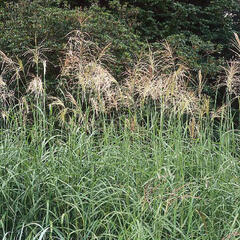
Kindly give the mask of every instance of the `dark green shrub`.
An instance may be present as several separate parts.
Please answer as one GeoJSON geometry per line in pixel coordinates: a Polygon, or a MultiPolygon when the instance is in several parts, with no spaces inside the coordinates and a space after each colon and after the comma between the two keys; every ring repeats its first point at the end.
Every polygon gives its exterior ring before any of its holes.
{"type": "MultiPolygon", "coordinates": [[[[138,9],[138,29],[144,37],[150,40],[159,40],[173,34],[185,33],[198,35],[205,41],[209,40],[215,43],[228,43],[230,38],[232,37],[232,31],[237,29],[238,21],[234,18],[237,13],[239,13],[240,8],[238,0],[224,0],[208,1],[186,0],[121,0],[122,5],[128,3],[129,7],[134,7],[138,9]]],[[[115,2],[119,0],[114,0],[115,2]]]]}
{"type": "Polygon", "coordinates": [[[32,1],[22,0],[16,3],[11,1],[5,4],[0,10],[0,50],[4,52],[7,56],[16,56],[22,60],[23,64],[28,61],[27,56],[23,54],[29,49],[40,45],[44,48],[50,49],[44,52],[48,61],[48,88],[54,90],[56,85],[56,77],[60,74],[59,63],[59,59],[62,55],[67,39],[67,34],[74,30],[80,30],[89,34],[94,42],[95,42],[101,47],[110,44],[109,52],[115,58],[115,63],[109,66],[112,70],[115,76],[120,76],[120,72],[124,71],[126,66],[130,65],[133,58],[141,49],[143,45],[140,41],[140,38],[131,32],[126,24],[108,11],[104,9],[94,6],[89,9],[82,10],[78,9],[72,10],[58,0],[51,2],[47,0],[43,1],[36,0],[32,1]]]}
{"type": "MultiPolygon", "coordinates": [[[[59,59],[66,42],[66,35],[71,31],[79,27],[78,21],[76,21],[78,12],[75,10],[70,10],[64,7],[63,9],[46,4],[46,6],[43,5],[43,2],[35,1],[22,0],[17,3],[11,2],[6,3],[4,7],[0,9],[0,50],[4,52],[7,56],[21,59],[24,66],[28,62],[29,56],[25,54],[28,50],[41,46],[44,51],[44,58],[48,59],[48,84],[49,90],[54,88],[56,81],[56,77],[59,73],[59,59]]],[[[25,76],[20,89],[27,85],[28,78],[25,76]]],[[[28,68],[28,72],[36,73],[28,68]]]]}
{"type": "Polygon", "coordinates": [[[37,0],[30,3],[26,0],[18,3],[11,2],[1,9],[0,20],[3,23],[0,27],[1,36],[0,41],[0,46],[1,50],[12,55],[13,54],[17,55],[23,53],[27,49],[35,46],[36,42],[40,43],[44,40],[44,45],[52,50],[57,51],[62,49],[65,42],[65,38],[66,34],[79,26],[78,22],[72,20],[77,17],[77,11],[48,6],[44,7],[39,4],[37,0]]]}
{"type": "Polygon", "coordinates": [[[116,14],[121,18],[125,18],[126,21],[131,23],[132,30],[139,34],[141,38],[152,43],[168,39],[173,47],[178,49],[176,53],[180,57],[184,58],[196,73],[200,69],[204,70],[206,75],[211,79],[215,78],[216,73],[219,69],[219,62],[222,63],[224,58],[228,59],[232,57],[232,53],[230,50],[234,31],[239,32],[240,28],[239,22],[240,8],[239,1],[235,0],[222,0],[210,1],[188,0],[112,0],[107,6],[116,14]]]}

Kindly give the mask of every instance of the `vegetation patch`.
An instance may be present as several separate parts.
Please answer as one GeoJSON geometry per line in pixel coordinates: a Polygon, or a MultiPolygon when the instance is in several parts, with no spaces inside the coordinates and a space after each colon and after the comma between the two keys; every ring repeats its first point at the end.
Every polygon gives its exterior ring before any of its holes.
{"type": "MultiPolygon", "coordinates": [[[[146,6],[129,1],[111,1],[108,5],[101,1],[98,6],[86,1],[82,9],[69,9],[75,5],[74,1],[30,2],[23,0],[14,5],[10,3],[0,5],[1,17],[7,21],[1,26],[0,58],[0,238],[5,240],[82,239],[193,239],[240,239],[239,205],[240,187],[240,169],[239,98],[240,41],[237,33],[233,33],[232,58],[223,60],[211,54],[217,49],[215,43],[207,42],[195,34],[188,37],[183,33],[170,35],[158,42],[147,43],[144,39],[142,25],[134,25],[140,15],[144,24],[146,15],[155,13],[146,12],[146,6]],[[31,10],[35,10],[30,18],[23,19],[31,10]],[[20,31],[16,29],[15,21],[20,20],[20,31]],[[143,8],[137,16],[136,8],[143,8]],[[202,62],[198,54],[208,61],[202,62]],[[215,70],[214,75],[210,74],[209,69],[215,70]],[[215,76],[210,84],[210,75],[215,76]]],[[[199,14],[198,7],[179,2],[174,8],[186,6],[195,14],[199,14]]],[[[157,21],[158,17],[154,15],[150,20],[157,21]]],[[[203,8],[210,10],[211,4],[203,8]]],[[[180,11],[186,14],[185,8],[180,11]]]]}

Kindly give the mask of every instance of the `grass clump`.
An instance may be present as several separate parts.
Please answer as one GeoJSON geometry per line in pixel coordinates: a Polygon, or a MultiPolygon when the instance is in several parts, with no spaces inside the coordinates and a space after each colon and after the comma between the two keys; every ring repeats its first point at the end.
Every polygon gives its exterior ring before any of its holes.
{"type": "Polygon", "coordinates": [[[179,64],[168,43],[164,43],[162,51],[156,52],[151,51],[141,57],[133,67],[129,69],[121,83],[117,82],[104,63],[112,60],[107,54],[107,48],[100,49],[84,34],[78,31],[71,35],[65,50],[65,56],[62,62],[57,95],[48,95],[46,84],[47,61],[39,52],[40,47],[30,52],[28,64],[23,66],[20,61],[14,61],[2,53],[2,69],[0,87],[2,112],[0,135],[0,235],[2,239],[150,239],[238,239],[240,231],[239,210],[240,182],[239,147],[240,135],[234,124],[234,116],[231,110],[232,99],[238,97],[236,88],[238,81],[236,68],[230,67],[238,61],[232,62],[226,76],[221,78],[220,86],[227,85],[226,103],[218,108],[202,91],[204,83],[201,71],[198,75],[198,84],[195,90],[191,87],[194,82],[187,67],[179,64]],[[21,81],[23,75],[26,81],[26,88],[20,91],[10,83],[21,81]]]}

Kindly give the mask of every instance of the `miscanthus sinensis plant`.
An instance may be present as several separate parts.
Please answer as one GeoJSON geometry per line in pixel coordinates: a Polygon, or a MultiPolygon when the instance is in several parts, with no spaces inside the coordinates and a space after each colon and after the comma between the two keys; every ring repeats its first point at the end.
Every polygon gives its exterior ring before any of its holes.
{"type": "Polygon", "coordinates": [[[28,60],[24,65],[19,58],[14,61],[1,52],[2,69],[0,85],[1,121],[0,140],[0,238],[5,240],[60,239],[191,239],[238,239],[240,235],[239,206],[240,186],[239,143],[240,139],[239,132],[234,126],[231,102],[239,97],[238,88],[238,61],[230,62],[225,77],[220,78],[219,87],[226,86],[227,102],[219,107],[212,108],[208,96],[203,94],[204,82],[201,71],[199,73],[196,87],[192,88],[193,81],[189,69],[176,59],[170,45],[165,42],[161,51],[155,52],[151,51],[139,57],[135,65],[127,70],[121,83],[117,82],[107,67],[108,61],[114,61],[107,53],[108,47],[100,49],[84,33],[76,32],[69,39],[62,64],[58,87],[59,95],[52,96],[47,93],[47,81],[46,74],[48,62],[44,55],[44,47],[37,47],[27,52],[28,60]],[[22,81],[25,88],[19,87],[22,81]]]}

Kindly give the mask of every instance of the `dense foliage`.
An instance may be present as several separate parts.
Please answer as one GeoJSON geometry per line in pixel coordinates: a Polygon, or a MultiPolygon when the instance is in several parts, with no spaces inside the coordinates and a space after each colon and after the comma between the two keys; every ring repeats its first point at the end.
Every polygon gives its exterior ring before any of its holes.
{"type": "Polygon", "coordinates": [[[96,6],[91,7],[88,11],[84,11],[69,9],[67,3],[61,3],[61,1],[33,1],[30,5],[28,0],[22,0],[17,3],[11,2],[7,3],[0,10],[0,49],[9,56],[17,56],[23,60],[26,60],[24,53],[28,50],[40,45],[46,49],[45,54],[51,63],[53,77],[59,74],[59,69],[55,67],[59,65],[59,60],[67,40],[67,34],[74,30],[80,30],[90,34],[92,39],[101,47],[109,45],[108,48],[114,59],[114,71],[116,78],[119,73],[126,65],[130,64],[136,54],[141,51],[144,44],[139,40],[141,38],[128,29],[126,24],[111,13],[96,6]]]}
{"type": "MultiPolygon", "coordinates": [[[[233,32],[237,32],[240,30],[238,17],[240,8],[239,1],[233,0],[232,1],[226,0],[209,1],[183,0],[123,0],[121,4],[127,4],[128,9],[134,8],[137,13],[133,16],[136,20],[132,27],[145,39],[152,42],[168,38],[172,45],[177,47],[176,53],[183,58],[191,67],[197,71],[201,68],[210,79],[215,77],[223,58],[230,58],[232,55],[230,49],[231,40],[233,36],[233,32]]],[[[132,15],[130,14],[130,20],[132,15]]]]}
{"type": "MultiPolygon", "coordinates": [[[[123,0],[101,1],[96,2],[110,10],[122,20],[126,21],[131,29],[141,36],[141,38],[151,43],[168,38],[172,45],[176,46],[176,54],[184,59],[196,72],[201,68],[210,80],[216,77],[216,73],[220,70],[219,66],[222,62],[224,58],[231,58],[232,55],[230,49],[233,32],[237,32],[240,30],[239,25],[239,14],[240,6],[238,0],[219,0],[215,1],[179,0],[123,0]]],[[[72,4],[79,1],[68,1],[72,4]]],[[[89,4],[94,1],[88,1],[89,4]]],[[[83,3],[80,5],[88,5],[83,3]]]]}
{"type": "MultiPolygon", "coordinates": [[[[231,58],[230,44],[233,37],[233,32],[239,32],[239,4],[237,0],[198,1],[194,0],[189,1],[183,0],[113,0],[109,1],[103,0],[87,0],[83,1],[71,0],[38,1],[19,0],[2,3],[0,18],[0,49],[6,53],[19,56],[29,48],[44,41],[44,47],[51,48],[50,61],[56,64],[66,41],[66,34],[75,29],[80,29],[90,34],[101,47],[111,44],[109,49],[115,59],[115,64],[110,66],[116,77],[130,64],[134,61],[135,56],[145,47],[147,42],[159,47],[158,42],[167,39],[173,48],[176,55],[196,73],[201,70],[210,82],[216,78],[216,74],[220,71],[224,60],[231,58]]],[[[57,76],[57,69],[53,70],[57,76]]]]}

